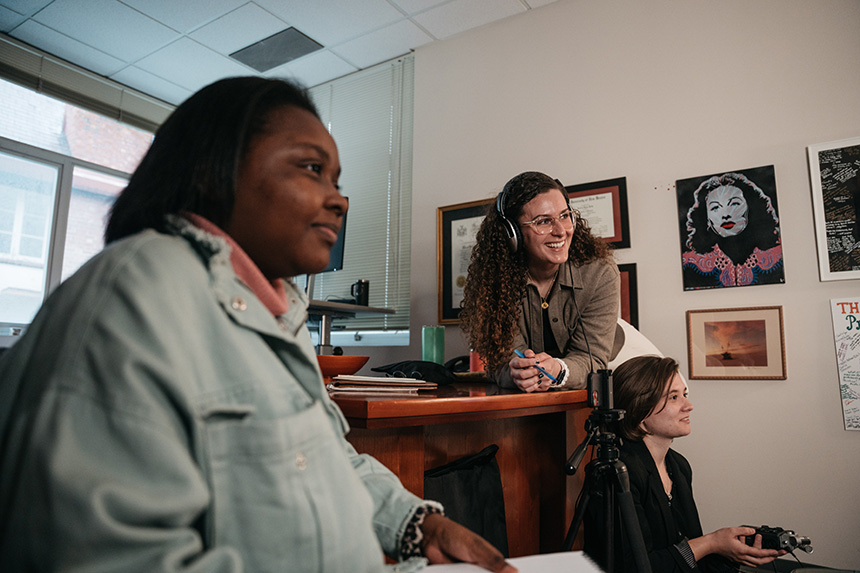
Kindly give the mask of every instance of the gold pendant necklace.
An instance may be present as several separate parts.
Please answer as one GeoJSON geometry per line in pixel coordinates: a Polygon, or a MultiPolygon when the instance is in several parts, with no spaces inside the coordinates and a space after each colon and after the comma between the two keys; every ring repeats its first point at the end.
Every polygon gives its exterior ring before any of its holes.
{"type": "Polygon", "coordinates": [[[558,276],[558,270],[557,270],[547,293],[547,296],[545,297],[540,294],[540,287],[527,270],[526,272],[527,278],[534,284],[541,300],[541,308],[544,310],[548,309],[549,305],[547,298],[548,299],[553,287],[554,286],[558,276]]]}

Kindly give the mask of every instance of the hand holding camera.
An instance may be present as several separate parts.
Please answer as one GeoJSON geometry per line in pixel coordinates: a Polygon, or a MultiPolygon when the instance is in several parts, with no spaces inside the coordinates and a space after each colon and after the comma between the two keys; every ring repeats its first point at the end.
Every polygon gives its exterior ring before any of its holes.
{"type": "Polygon", "coordinates": [[[813,553],[813,548],[811,545],[811,540],[807,537],[796,535],[793,530],[785,530],[779,527],[770,527],[764,524],[760,527],[744,526],[754,528],[757,532],[752,535],[746,536],[745,541],[747,545],[752,546],[754,542],[756,535],[762,535],[762,549],[772,549],[783,550],[791,552],[798,548],[807,553],[813,553]]]}

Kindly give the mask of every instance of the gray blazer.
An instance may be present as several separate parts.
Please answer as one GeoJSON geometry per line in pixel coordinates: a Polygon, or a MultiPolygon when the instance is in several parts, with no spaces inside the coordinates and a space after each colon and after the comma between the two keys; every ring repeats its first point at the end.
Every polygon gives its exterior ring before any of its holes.
{"type": "MultiPolygon", "coordinates": [[[[594,370],[606,368],[616,349],[616,333],[620,299],[620,275],[616,264],[611,260],[600,259],[590,262],[578,267],[569,261],[561,267],[557,280],[550,293],[548,311],[551,329],[557,348],[561,350],[561,359],[568,365],[569,373],[563,389],[580,389],[585,387],[587,374],[592,370],[592,357],[594,370]]],[[[513,348],[522,351],[530,348],[536,353],[544,351],[543,318],[540,295],[534,285],[528,285],[526,295],[522,300],[518,328],[513,341],[513,348]]],[[[511,377],[509,368],[506,364],[494,377],[500,387],[517,388],[511,377]]],[[[624,333],[619,333],[622,343],[624,333]]]]}

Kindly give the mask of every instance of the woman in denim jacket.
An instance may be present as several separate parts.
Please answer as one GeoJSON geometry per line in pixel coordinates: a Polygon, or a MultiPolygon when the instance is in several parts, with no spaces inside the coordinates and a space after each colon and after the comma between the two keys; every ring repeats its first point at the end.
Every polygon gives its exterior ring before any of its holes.
{"type": "Polygon", "coordinates": [[[51,294],[25,336],[0,360],[0,570],[221,571],[383,571],[383,553],[398,560],[423,555],[432,562],[467,560],[497,571],[513,570],[487,542],[441,515],[439,506],[406,492],[396,477],[372,457],[357,454],[344,437],[349,427],[326,393],[306,327],[307,299],[287,277],[320,271],[326,264],[348,206],[337,185],[340,170],[337,149],[304,91],[284,81],[235,77],[207,86],[179,107],[158,131],[152,146],[114,206],[106,232],[107,248],[51,294]]]}

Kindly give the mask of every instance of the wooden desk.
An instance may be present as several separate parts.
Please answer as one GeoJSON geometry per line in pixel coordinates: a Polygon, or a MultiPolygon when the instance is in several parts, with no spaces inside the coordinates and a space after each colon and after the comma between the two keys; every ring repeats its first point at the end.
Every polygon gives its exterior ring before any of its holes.
{"type": "Polygon", "coordinates": [[[501,389],[489,383],[464,382],[412,397],[358,396],[335,394],[333,398],[345,414],[352,428],[347,438],[359,452],[371,454],[392,470],[409,490],[423,498],[423,472],[477,452],[493,442],[500,447],[496,457],[500,470],[504,492],[509,552],[511,557],[560,551],[572,517],[584,467],[572,478],[563,473],[568,456],[585,437],[584,424],[589,412],[585,390],[527,394],[501,389]]]}

